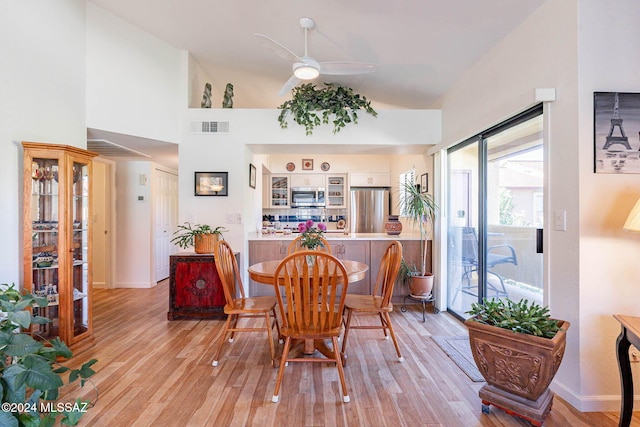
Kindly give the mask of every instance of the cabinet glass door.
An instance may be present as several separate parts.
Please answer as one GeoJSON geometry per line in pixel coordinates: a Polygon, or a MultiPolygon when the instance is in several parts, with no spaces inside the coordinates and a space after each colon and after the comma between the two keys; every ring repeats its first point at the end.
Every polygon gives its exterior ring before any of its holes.
{"type": "Polygon", "coordinates": [[[72,256],[73,304],[73,337],[78,336],[88,331],[89,313],[89,241],[89,168],[87,163],[74,162],[72,172],[73,181],[72,188],[72,205],[73,211],[71,216],[72,222],[72,256]]]}
{"type": "Polygon", "coordinates": [[[31,197],[31,210],[32,270],[32,293],[41,296],[46,296],[49,302],[48,307],[34,307],[34,314],[48,318],[52,322],[36,326],[34,332],[47,339],[59,336],[60,326],[59,295],[58,291],[59,281],[58,255],[59,240],[58,230],[59,184],[59,165],[57,159],[34,158],[32,162],[31,197]]]}
{"type": "Polygon", "coordinates": [[[285,176],[271,176],[271,206],[289,206],[289,178],[285,176]]]}
{"type": "Polygon", "coordinates": [[[333,207],[343,207],[346,205],[345,200],[345,176],[327,176],[327,183],[328,206],[333,207]]]}

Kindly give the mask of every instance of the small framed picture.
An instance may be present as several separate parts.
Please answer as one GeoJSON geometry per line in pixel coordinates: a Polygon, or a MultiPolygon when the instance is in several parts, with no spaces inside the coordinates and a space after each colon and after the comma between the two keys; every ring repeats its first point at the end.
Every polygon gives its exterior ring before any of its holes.
{"type": "Polygon", "coordinates": [[[420,189],[421,193],[427,193],[428,191],[428,174],[426,173],[421,175],[420,184],[420,189]]]}
{"type": "Polygon", "coordinates": [[[228,172],[195,172],[195,196],[228,196],[228,172]]]}
{"type": "Polygon", "coordinates": [[[313,159],[302,159],[302,170],[313,170],[313,159]]]}
{"type": "Polygon", "coordinates": [[[249,168],[249,185],[250,187],[255,189],[256,187],[256,168],[254,165],[250,163],[249,168]]]}

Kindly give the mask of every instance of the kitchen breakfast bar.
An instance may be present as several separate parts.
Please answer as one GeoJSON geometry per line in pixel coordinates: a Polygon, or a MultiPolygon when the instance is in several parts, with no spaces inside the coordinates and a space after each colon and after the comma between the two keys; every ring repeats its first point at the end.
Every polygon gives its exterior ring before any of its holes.
{"type": "MultiPolygon", "coordinates": [[[[351,233],[347,234],[332,232],[328,232],[324,234],[330,245],[332,254],[340,259],[356,261],[368,265],[369,269],[361,280],[349,284],[349,293],[366,294],[370,293],[375,282],[382,256],[391,241],[396,240],[400,241],[403,247],[403,258],[410,264],[420,265],[420,235],[415,233],[401,233],[401,235],[388,235],[384,233],[351,233]]],[[[249,266],[260,262],[282,260],[287,253],[288,246],[298,234],[288,235],[279,232],[274,235],[264,235],[252,232],[249,237],[249,266]]],[[[250,296],[275,295],[272,287],[250,279],[249,284],[250,296]]],[[[394,289],[393,303],[401,303],[408,290],[398,287],[394,289]]],[[[429,255],[427,261],[427,270],[431,272],[431,241],[428,241],[429,255]]]]}

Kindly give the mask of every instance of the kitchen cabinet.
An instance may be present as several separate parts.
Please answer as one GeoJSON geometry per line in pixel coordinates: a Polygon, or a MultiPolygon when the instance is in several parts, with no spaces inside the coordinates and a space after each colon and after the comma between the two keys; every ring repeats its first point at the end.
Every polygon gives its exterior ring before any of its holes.
{"type": "Polygon", "coordinates": [[[348,284],[348,293],[359,294],[368,294],[371,292],[370,283],[371,277],[370,250],[370,241],[366,240],[332,240],[329,241],[332,250],[332,254],[339,259],[344,259],[356,261],[364,263],[370,266],[370,269],[368,270],[364,279],[360,281],[348,284]]]}
{"type": "Polygon", "coordinates": [[[290,186],[290,175],[270,175],[269,178],[270,199],[269,207],[289,207],[290,202],[289,200],[290,194],[289,190],[290,186]]]}
{"type": "Polygon", "coordinates": [[[47,340],[58,337],[76,352],[93,345],[94,339],[92,332],[92,285],[91,210],[92,158],[97,154],[75,147],[42,143],[23,142],[24,155],[23,196],[23,267],[25,292],[47,297],[49,304],[45,307],[33,307],[33,313],[47,318],[52,322],[33,326],[33,332],[47,340]]]}
{"type": "Polygon", "coordinates": [[[326,188],[326,174],[292,174],[290,177],[290,181],[291,187],[317,187],[326,188]]]}
{"type": "MultiPolygon", "coordinates": [[[[249,241],[249,266],[260,262],[276,260],[281,260],[286,256],[289,243],[293,240],[269,240],[266,237],[265,240],[257,240],[249,241]]],[[[249,296],[263,296],[267,295],[271,296],[275,296],[275,292],[271,286],[259,283],[249,279],[249,296]]]]}
{"type": "MultiPolygon", "coordinates": [[[[224,307],[226,302],[223,285],[218,275],[213,254],[178,253],[170,256],[169,310],[167,314],[168,321],[178,318],[192,318],[217,319],[226,318],[224,307]]],[[[238,263],[239,253],[234,254],[238,263]]]]}
{"type": "Polygon", "coordinates": [[[346,208],[347,204],[346,183],[347,181],[346,174],[332,174],[326,176],[327,188],[326,193],[327,207],[336,208],[346,208]]]}
{"type": "Polygon", "coordinates": [[[356,173],[350,173],[350,187],[391,187],[391,179],[389,173],[376,172],[370,173],[362,173],[360,172],[356,173]]]}

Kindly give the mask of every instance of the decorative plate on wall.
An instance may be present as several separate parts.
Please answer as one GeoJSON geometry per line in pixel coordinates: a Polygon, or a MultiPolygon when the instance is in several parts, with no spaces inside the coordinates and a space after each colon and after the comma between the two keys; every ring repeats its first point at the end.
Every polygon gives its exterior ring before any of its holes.
{"type": "Polygon", "coordinates": [[[329,171],[330,167],[330,164],[327,162],[323,162],[321,165],[322,172],[323,171],[329,171]]]}
{"type": "Polygon", "coordinates": [[[290,172],[295,170],[295,164],[292,162],[288,162],[290,163],[287,163],[286,167],[287,171],[291,171],[290,172]]]}

